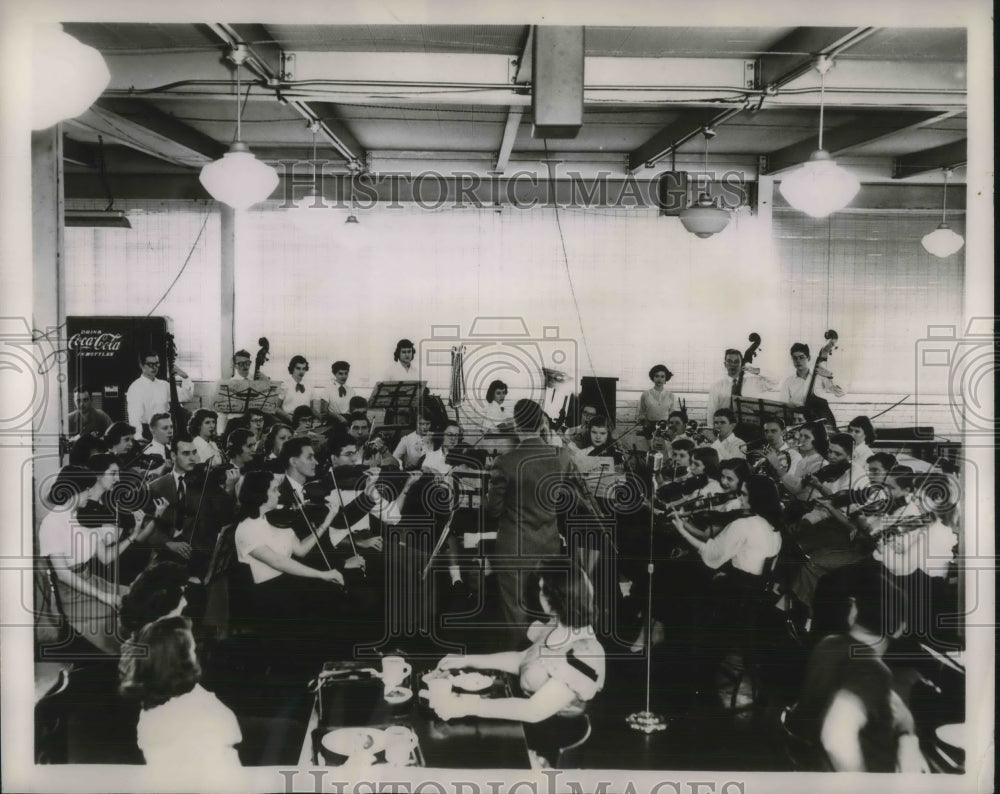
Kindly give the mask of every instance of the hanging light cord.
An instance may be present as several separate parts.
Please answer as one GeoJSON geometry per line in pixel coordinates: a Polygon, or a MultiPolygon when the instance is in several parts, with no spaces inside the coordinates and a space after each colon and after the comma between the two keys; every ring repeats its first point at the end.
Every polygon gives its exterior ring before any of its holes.
{"type": "Polygon", "coordinates": [[[241,119],[240,96],[241,92],[240,75],[240,63],[236,61],[236,90],[237,118],[236,140],[240,143],[241,137],[241,119]]]}
{"type": "Polygon", "coordinates": [[[947,185],[950,174],[949,169],[944,169],[943,174],[944,179],[943,192],[942,223],[946,223],[946,213],[947,191],[947,185]]]}
{"type": "Polygon", "coordinates": [[[819,128],[818,149],[823,150],[824,110],[825,75],[826,70],[820,66],[821,87],[820,98],[820,119],[819,128]]]}

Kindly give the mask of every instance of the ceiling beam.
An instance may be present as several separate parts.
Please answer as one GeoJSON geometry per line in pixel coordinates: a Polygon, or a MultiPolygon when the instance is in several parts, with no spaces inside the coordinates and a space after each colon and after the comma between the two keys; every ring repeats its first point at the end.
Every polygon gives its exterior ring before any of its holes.
{"type": "Polygon", "coordinates": [[[533,75],[533,61],[532,56],[533,42],[533,38],[535,34],[535,26],[529,26],[520,57],[517,62],[517,67],[513,81],[515,84],[522,85],[531,83],[533,75]]]}
{"type": "MultiPolygon", "coordinates": [[[[207,28],[218,38],[229,46],[244,44],[251,48],[251,57],[244,64],[248,69],[269,83],[281,83],[285,78],[284,65],[279,62],[276,67],[272,48],[262,46],[256,48],[241,35],[241,31],[250,33],[251,37],[260,37],[265,44],[273,39],[263,25],[237,26],[221,23],[210,23],[207,28]]],[[[365,171],[365,153],[339,119],[326,120],[307,102],[301,99],[284,99],[279,92],[279,98],[303,117],[307,124],[318,123],[319,129],[352,170],[365,171]],[[340,133],[335,129],[340,127],[340,133]]]]}
{"type": "Polygon", "coordinates": [[[901,179],[940,169],[953,168],[966,164],[967,160],[967,140],[963,139],[956,142],[908,154],[894,159],[892,173],[894,179],[901,179]]]}
{"type": "Polygon", "coordinates": [[[758,90],[779,88],[814,68],[816,56],[823,54],[836,55],[863,40],[875,32],[877,28],[865,27],[854,28],[816,27],[800,27],[795,29],[771,47],[771,52],[763,54],[757,59],[756,80],[758,90]]]}
{"type": "Polygon", "coordinates": [[[154,117],[151,122],[133,120],[103,106],[101,100],[78,117],[64,122],[68,127],[77,129],[88,135],[100,135],[107,139],[169,163],[190,168],[199,168],[216,158],[211,152],[225,152],[225,147],[189,128],[190,135],[180,135],[185,140],[178,140],[173,137],[182,125],[174,119],[172,124],[161,124],[159,117],[154,117]]]}
{"type": "Polygon", "coordinates": [[[63,138],[63,159],[64,163],[70,163],[92,169],[96,169],[99,167],[98,158],[98,147],[80,142],[65,136],[63,138]]]}
{"type": "MultiPolygon", "coordinates": [[[[852,148],[872,143],[905,132],[921,128],[951,117],[956,113],[938,113],[930,111],[874,111],[867,114],[860,120],[824,131],[824,149],[834,157],[852,148]]],[[[818,133],[786,147],[766,154],[762,173],[775,174],[806,162],[818,147],[818,133]]]]}
{"type": "Polygon", "coordinates": [[[226,145],[180,121],[171,114],[165,112],[155,105],[144,100],[131,100],[112,98],[103,98],[98,100],[97,105],[102,109],[132,121],[151,131],[170,139],[181,145],[201,154],[209,160],[214,160],[223,156],[228,149],[226,145]]]}
{"type": "Polygon", "coordinates": [[[507,167],[521,121],[523,113],[523,109],[519,107],[510,107],[500,145],[494,164],[494,171],[501,174],[507,167]]]}
{"type": "Polygon", "coordinates": [[[730,108],[721,112],[711,108],[690,108],[684,116],[665,127],[644,143],[628,154],[628,171],[633,174],[644,168],[653,166],[658,161],[675,151],[681,146],[702,133],[705,129],[723,124],[746,109],[742,107],[730,108]]]}

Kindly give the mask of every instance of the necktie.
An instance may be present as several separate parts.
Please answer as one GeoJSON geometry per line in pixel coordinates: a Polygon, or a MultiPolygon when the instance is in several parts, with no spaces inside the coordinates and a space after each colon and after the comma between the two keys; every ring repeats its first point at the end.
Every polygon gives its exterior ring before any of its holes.
{"type": "Polygon", "coordinates": [[[305,391],[304,387],[301,383],[297,383],[295,387],[296,392],[303,393],[305,391]]]}
{"type": "Polygon", "coordinates": [[[345,397],[346,393],[346,389],[345,387],[341,385],[338,389],[338,394],[340,398],[341,398],[345,397]]]}
{"type": "Polygon", "coordinates": [[[186,487],[184,479],[182,478],[178,480],[177,490],[178,492],[178,503],[175,515],[175,529],[179,534],[183,529],[186,495],[186,487]]]}

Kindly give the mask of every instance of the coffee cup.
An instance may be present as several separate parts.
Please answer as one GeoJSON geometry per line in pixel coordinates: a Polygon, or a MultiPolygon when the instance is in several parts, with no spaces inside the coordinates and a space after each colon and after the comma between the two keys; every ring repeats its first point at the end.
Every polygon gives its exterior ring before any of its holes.
{"type": "Polygon", "coordinates": [[[386,763],[396,766],[405,765],[409,760],[411,751],[417,744],[416,736],[410,728],[400,725],[395,725],[384,729],[384,743],[386,763]]]}
{"type": "Polygon", "coordinates": [[[401,685],[412,670],[411,665],[406,662],[401,656],[387,656],[382,658],[382,680],[384,685],[387,690],[401,685]]]}
{"type": "Polygon", "coordinates": [[[452,689],[452,683],[450,675],[439,678],[433,678],[427,681],[428,691],[428,700],[432,705],[438,697],[448,695],[452,689]]]}

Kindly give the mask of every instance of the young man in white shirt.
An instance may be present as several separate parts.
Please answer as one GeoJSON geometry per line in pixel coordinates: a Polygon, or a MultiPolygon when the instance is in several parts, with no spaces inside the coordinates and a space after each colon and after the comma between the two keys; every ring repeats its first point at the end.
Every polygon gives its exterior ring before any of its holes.
{"type": "MultiPolygon", "coordinates": [[[[141,374],[129,387],[126,393],[126,403],[129,423],[141,428],[143,436],[150,439],[149,422],[154,414],[170,412],[170,383],[156,377],[160,364],[159,355],[154,351],[145,351],[140,358],[141,374]]],[[[183,403],[191,399],[193,389],[186,373],[175,366],[175,373],[181,380],[178,390],[178,400],[183,403]]]]}
{"type": "MultiPolygon", "coordinates": [[[[781,400],[793,406],[805,406],[809,384],[812,377],[811,356],[809,347],[806,343],[797,342],[790,347],[791,359],[795,372],[783,381],[781,387],[781,400]]],[[[845,394],[844,390],[833,382],[833,378],[828,371],[820,366],[815,383],[815,390],[828,393],[839,398],[845,394]]]]}
{"type": "Polygon", "coordinates": [[[742,367],[743,356],[738,350],[731,348],[725,351],[724,356],[725,377],[711,384],[708,391],[706,411],[706,423],[710,424],[713,420],[716,411],[722,408],[732,409],[732,391],[739,379],[741,367],[744,371],[742,394],[748,396],[774,391],[778,385],[777,381],[760,375],[759,368],[748,366],[742,367]]]}
{"type": "Polygon", "coordinates": [[[745,459],[744,442],[735,435],[736,422],[734,412],[726,407],[715,411],[713,418],[713,428],[717,437],[710,446],[718,452],[720,460],[736,458],[745,459]]]}

